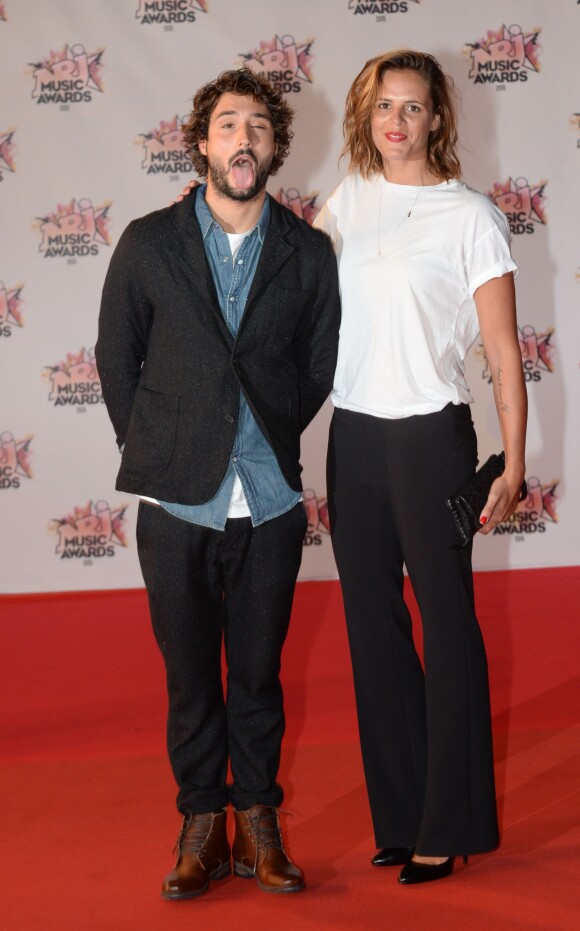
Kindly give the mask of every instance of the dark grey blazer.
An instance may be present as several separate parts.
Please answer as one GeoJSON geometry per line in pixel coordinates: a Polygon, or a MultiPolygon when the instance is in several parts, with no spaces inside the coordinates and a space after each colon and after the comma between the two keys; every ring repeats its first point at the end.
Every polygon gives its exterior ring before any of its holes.
{"type": "Polygon", "coordinates": [[[112,257],[103,290],[96,355],[105,403],[123,453],[116,489],[191,505],[205,502],[215,495],[226,470],[236,431],[240,387],[276,456],[286,480],[293,489],[300,490],[300,434],[320,408],[331,389],[337,354],[340,307],[335,256],[329,239],[270,198],[271,219],[237,338],[231,336],[220,310],[195,211],[197,191],[182,202],[133,221],[124,232],[112,257]]]}

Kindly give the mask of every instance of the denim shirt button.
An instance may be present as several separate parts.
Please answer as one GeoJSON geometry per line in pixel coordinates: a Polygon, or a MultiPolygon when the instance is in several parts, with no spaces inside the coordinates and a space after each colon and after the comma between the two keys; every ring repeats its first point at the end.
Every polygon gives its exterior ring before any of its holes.
{"type": "Polygon", "coordinates": [[[235,417],[230,413],[229,413],[225,415],[225,421],[230,424],[234,423],[235,419],[235,417]]]}

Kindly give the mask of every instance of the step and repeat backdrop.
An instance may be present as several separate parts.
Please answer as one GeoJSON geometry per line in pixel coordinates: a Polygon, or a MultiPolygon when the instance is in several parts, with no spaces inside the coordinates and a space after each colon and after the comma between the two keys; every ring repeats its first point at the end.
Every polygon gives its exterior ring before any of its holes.
{"type": "MultiPolygon", "coordinates": [[[[529,396],[528,497],[511,521],[475,544],[475,568],[487,569],[568,565],[580,562],[580,432],[580,232],[579,228],[580,110],[580,3],[569,0],[242,0],[0,0],[0,201],[2,236],[0,259],[0,588],[4,593],[133,587],[142,585],[134,539],[137,500],[113,489],[120,458],[102,399],[94,355],[100,294],[111,252],[129,220],[170,203],[193,174],[183,147],[180,128],[196,88],[222,71],[244,64],[268,76],[288,97],[297,114],[291,156],[268,187],[272,195],[310,223],[341,177],[342,111],[348,87],[366,60],[386,49],[405,45],[434,53],[454,79],[461,96],[461,153],[465,180],[490,197],[509,218],[515,258],[521,268],[517,283],[520,346],[529,396]]],[[[301,579],[336,577],[328,526],[324,462],[330,408],[328,404],[308,429],[303,444],[305,500],[309,517],[301,579]]],[[[476,342],[467,361],[481,459],[501,447],[485,354],[476,342]]],[[[364,526],[368,503],[360,499],[360,520],[364,526]]]]}

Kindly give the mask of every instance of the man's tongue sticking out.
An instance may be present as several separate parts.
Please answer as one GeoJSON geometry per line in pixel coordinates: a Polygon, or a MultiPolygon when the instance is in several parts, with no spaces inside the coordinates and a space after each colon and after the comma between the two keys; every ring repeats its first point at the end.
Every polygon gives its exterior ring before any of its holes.
{"type": "Polygon", "coordinates": [[[239,189],[246,190],[250,188],[254,180],[254,167],[253,162],[247,157],[243,156],[237,158],[232,165],[232,173],[235,187],[239,189]]]}

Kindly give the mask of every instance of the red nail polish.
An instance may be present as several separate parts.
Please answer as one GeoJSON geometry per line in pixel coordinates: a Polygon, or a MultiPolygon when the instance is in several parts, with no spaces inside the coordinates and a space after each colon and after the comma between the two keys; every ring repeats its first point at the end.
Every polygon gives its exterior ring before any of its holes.
{"type": "Polygon", "coordinates": [[[480,522],[481,524],[485,524],[488,522],[488,518],[486,516],[482,515],[480,518],[480,522]]]}

